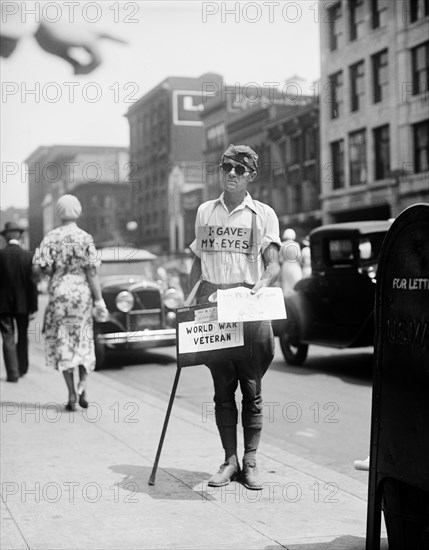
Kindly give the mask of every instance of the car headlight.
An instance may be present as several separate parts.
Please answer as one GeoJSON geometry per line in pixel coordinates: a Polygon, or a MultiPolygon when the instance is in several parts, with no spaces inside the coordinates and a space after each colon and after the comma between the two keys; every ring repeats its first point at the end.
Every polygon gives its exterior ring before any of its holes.
{"type": "Polygon", "coordinates": [[[116,306],[119,310],[125,313],[131,311],[134,305],[134,298],[133,296],[130,292],[126,291],[122,291],[117,295],[115,300],[116,306]]]}
{"type": "Polygon", "coordinates": [[[376,283],[377,270],[377,266],[368,266],[370,267],[362,268],[358,268],[359,273],[364,274],[370,278],[371,282],[376,283]]]}
{"type": "Polygon", "coordinates": [[[178,307],[183,304],[184,297],[182,291],[178,289],[174,288],[170,288],[165,291],[164,296],[164,303],[166,307],[170,309],[174,309],[178,307]]]}

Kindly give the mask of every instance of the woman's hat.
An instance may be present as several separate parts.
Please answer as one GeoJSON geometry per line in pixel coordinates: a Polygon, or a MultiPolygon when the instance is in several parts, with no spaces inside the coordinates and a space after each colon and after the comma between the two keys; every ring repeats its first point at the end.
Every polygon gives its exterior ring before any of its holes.
{"type": "Polygon", "coordinates": [[[66,194],[59,198],[56,204],[56,211],[58,215],[61,220],[75,220],[80,217],[82,211],[82,207],[80,202],[76,196],[70,194],[66,194]]]}
{"type": "Polygon", "coordinates": [[[283,232],[282,239],[283,240],[296,240],[296,233],[292,228],[288,228],[283,232]]]}
{"type": "Polygon", "coordinates": [[[0,232],[0,235],[5,236],[9,233],[12,232],[18,232],[23,233],[24,229],[14,222],[10,222],[6,222],[3,231],[0,232]]]}

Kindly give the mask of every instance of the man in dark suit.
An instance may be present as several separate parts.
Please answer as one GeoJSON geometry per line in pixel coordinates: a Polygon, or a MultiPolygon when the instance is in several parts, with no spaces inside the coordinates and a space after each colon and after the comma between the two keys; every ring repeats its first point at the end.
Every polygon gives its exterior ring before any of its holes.
{"type": "Polygon", "coordinates": [[[6,239],[7,245],[0,249],[0,330],[3,340],[3,354],[7,375],[7,382],[17,382],[20,376],[25,375],[28,369],[28,339],[27,332],[30,317],[34,317],[37,307],[37,287],[32,277],[32,261],[33,253],[21,247],[20,240],[23,229],[13,222],[7,222],[4,229],[0,234],[6,239]],[[15,322],[17,331],[17,342],[15,345],[15,322]]]}

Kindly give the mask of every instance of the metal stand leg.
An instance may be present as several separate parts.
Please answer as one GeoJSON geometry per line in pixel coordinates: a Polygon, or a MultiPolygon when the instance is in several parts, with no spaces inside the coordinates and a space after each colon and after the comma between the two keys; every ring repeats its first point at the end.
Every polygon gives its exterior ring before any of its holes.
{"type": "Polygon", "coordinates": [[[155,478],[159,460],[161,453],[164,440],[169,420],[176,391],[177,388],[181,370],[181,367],[177,367],[176,373],[170,397],[166,414],[162,431],[155,460],[151,474],[148,483],[150,485],[155,485],[155,478]]]}

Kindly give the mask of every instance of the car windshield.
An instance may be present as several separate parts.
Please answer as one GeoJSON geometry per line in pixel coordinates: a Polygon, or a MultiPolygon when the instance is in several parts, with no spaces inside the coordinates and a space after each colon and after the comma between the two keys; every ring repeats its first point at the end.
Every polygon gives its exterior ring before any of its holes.
{"type": "Polygon", "coordinates": [[[330,265],[348,265],[353,263],[353,241],[350,239],[343,238],[341,239],[333,239],[329,241],[329,261],[330,265]]]}
{"type": "MultiPolygon", "coordinates": [[[[354,264],[355,252],[355,238],[347,237],[329,238],[321,240],[315,240],[312,244],[312,264],[313,270],[325,269],[327,267],[349,267],[354,264]]],[[[359,252],[358,261],[358,266],[367,266],[372,265],[378,262],[380,252],[382,243],[385,236],[385,231],[360,236],[357,244],[359,252]]]]}

